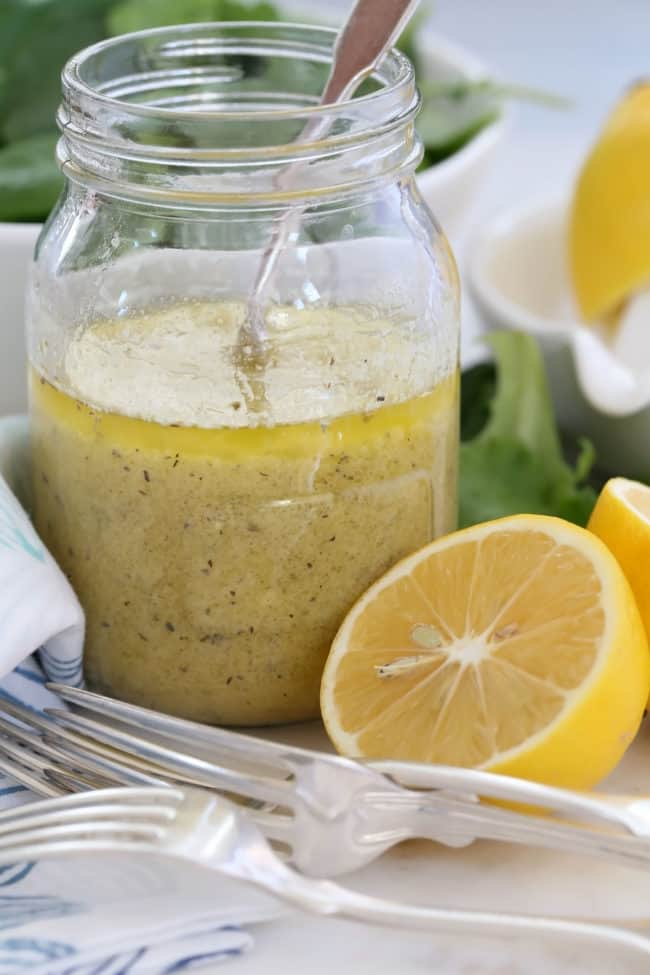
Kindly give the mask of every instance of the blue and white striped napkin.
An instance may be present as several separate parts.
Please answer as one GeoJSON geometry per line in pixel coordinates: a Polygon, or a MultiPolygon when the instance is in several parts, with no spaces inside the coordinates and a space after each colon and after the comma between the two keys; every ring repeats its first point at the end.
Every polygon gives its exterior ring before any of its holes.
{"type": "MultiPolygon", "coordinates": [[[[245,886],[191,865],[162,857],[96,856],[0,867],[0,975],[169,975],[240,955],[252,946],[252,938],[242,925],[269,919],[280,914],[276,903],[245,886]]],[[[40,541],[18,498],[29,505],[28,431],[26,418],[0,418],[0,700],[17,700],[38,709],[63,704],[43,686],[47,678],[78,685],[82,681],[83,611],[67,580],[40,541]]],[[[23,786],[0,774],[0,809],[34,799],[23,786]]]]}

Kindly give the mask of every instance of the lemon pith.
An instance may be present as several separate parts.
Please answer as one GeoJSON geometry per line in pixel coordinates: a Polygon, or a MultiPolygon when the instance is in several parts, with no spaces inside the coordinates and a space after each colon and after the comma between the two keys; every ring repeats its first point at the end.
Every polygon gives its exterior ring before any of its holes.
{"type": "Polygon", "coordinates": [[[591,533],[555,518],[522,515],[487,523],[440,539],[397,564],[356,603],[338,632],[325,668],[321,690],[321,708],[327,731],[338,750],[352,756],[391,758],[480,767],[577,788],[591,786],[613,768],[638,730],[650,686],[650,659],[645,634],[632,593],[614,557],[591,533]]]}

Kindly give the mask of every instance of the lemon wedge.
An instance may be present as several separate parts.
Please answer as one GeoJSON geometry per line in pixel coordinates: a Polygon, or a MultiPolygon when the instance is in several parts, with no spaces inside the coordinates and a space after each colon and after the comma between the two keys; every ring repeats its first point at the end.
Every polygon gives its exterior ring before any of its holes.
{"type": "Polygon", "coordinates": [[[622,478],[613,478],[606,483],[602,490],[588,524],[588,528],[604,542],[618,561],[632,588],[647,634],[650,634],[650,488],[641,483],[622,478]]]}
{"type": "Polygon", "coordinates": [[[353,606],[335,638],[321,681],[321,710],[328,734],[339,752],[352,757],[387,758],[477,767],[573,788],[590,787],[614,768],[638,730],[650,689],[650,656],[644,629],[632,592],[614,556],[592,533],[554,517],[521,515],[485,523],[439,539],[396,565],[353,606]]]}
{"type": "Polygon", "coordinates": [[[612,112],[598,140],[585,161],[576,184],[569,222],[569,246],[571,275],[580,310],[586,321],[613,319],[620,304],[634,292],[650,282],[650,83],[644,82],[628,91],[612,112]]]}

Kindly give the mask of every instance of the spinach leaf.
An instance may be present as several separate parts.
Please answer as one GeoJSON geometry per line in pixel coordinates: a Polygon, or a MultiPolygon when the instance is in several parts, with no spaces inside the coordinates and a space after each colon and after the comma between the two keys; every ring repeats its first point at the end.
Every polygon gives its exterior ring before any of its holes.
{"type": "Polygon", "coordinates": [[[0,149],[0,221],[27,221],[40,222],[47,214],[56,200],[62,187],[62,178],[55,161],[56,134],[35,135],[0,149]]]}
{"type": "Polygon", "coordinates": [[[494,363],[481,362],[462,373],[462,386],[460,424],[460,431],[461,441],[471,440],[483,430],[489,420],[490,412],[490,406],[496,391],[496,368],[494,363]]]}
{"type": "Polygon", "coordinates": [[[276,6],[265,0],[254,0],[250,3],[243,0],[124,0],[112,8],[107,20],[108,32],[114,35],[155,27],[160,27],[176,24],[221,21],[254,20],[273,21],[279,20],[276,6]]]}
{"type": "MultiPolygon", "coordinates": [[[[281,18],[277,6],[269,0],[0,0],[0,149],[1,153],[0,219],[44,220],[61,184],[53,159],[54,119],[60,96],[60,70],[72,53],[107,36],[169,24],[208,21],[256,20],[275,21],[281,18]],[[16,171],[24,164],[23,176],[16,171]],[[13,151],[3,155],[9,146],[13,151]],[[33,190],[27,188],[31,179],[33,190]]],[[[469,82],[462,80],[451,82],[423,81],[424,107],[417,125],[425,146],[424,167],[432,165],[454,153],[497,117],[504,97],[522,97],[549,102],[553,97],[489,81],[469,82]]],[[[318,95],[325,83],[325,65],[309,65],[271,56],[265,68],[269,86],[287,93],[318,95]]],[[[425,2],[400,39],[400,47],[417,65],[416,36],[432,7],[425,2]]],[[[288,141],[299,132],[299,126],[276,135],[288,141]]],[[[234,54],[225,56],[225,62],[243,65],[244,57],[234,54]]],[[[262,79],[250,78],[250,87],[256,90],[262,79]]],[[[234,129],[228,133],[233,140],[238,135],[234,129]]]]}
{"type": "Polygon", "coordinates": [[[423,107],[416,121],[416,128],[425,148],[427,165],[431,165],[446,158],[461,148],[482,130],[499,117],[502,103],[481,81],[474,84],[462,83],[445,83],[423,80],[420,85],[423,102],[423,107]]]}
{"type": "Polygon", "coordinates": [[[416,122],[416,127],[424,146],[425,154],[420,168],[426,168],[450,156],[468,143],[485,128],[499,117],[505,99],[517,99],[551,108],[567,108],[571,101],[557,94],[525,86],[499,83],[489,79],[463,79],[444,81],[424,78],[419,83],[424,105],[416,122]]]}
{"type": "Polygon", "coordinates": [[[6,144],[45,131],[54,132],[54,118],[60,99],[60,72],[66,60],[78,50],[104,37],[104,15],[114,0],[0,0],[0,144],[6,144]]]}

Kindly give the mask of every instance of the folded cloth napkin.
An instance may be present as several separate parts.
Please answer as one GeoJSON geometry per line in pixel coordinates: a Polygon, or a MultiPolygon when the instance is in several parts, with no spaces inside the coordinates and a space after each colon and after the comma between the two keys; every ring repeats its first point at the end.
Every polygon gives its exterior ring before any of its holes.
{"type": "MultiPolygon", "coordinates": [[[[162,975],[237,956],[252,946],[252,937],[241,925],[269,919],[279,913],[276,903],[245,886],[192,865],[161,857],[115,855],[72,858],[0,867],[0,975],[162,975]]],[[[44,686],[47,679],[74,684],[81,684],[84,613],[65,576],[42,544],[18,498],[29,505],[28,430],[25,417],[0,418],[0,700],[17,700],[39,709],[63,704],[44,686]]],[[[0,809],[35,799],[23,786],[0,773],[0,809]]]]}

